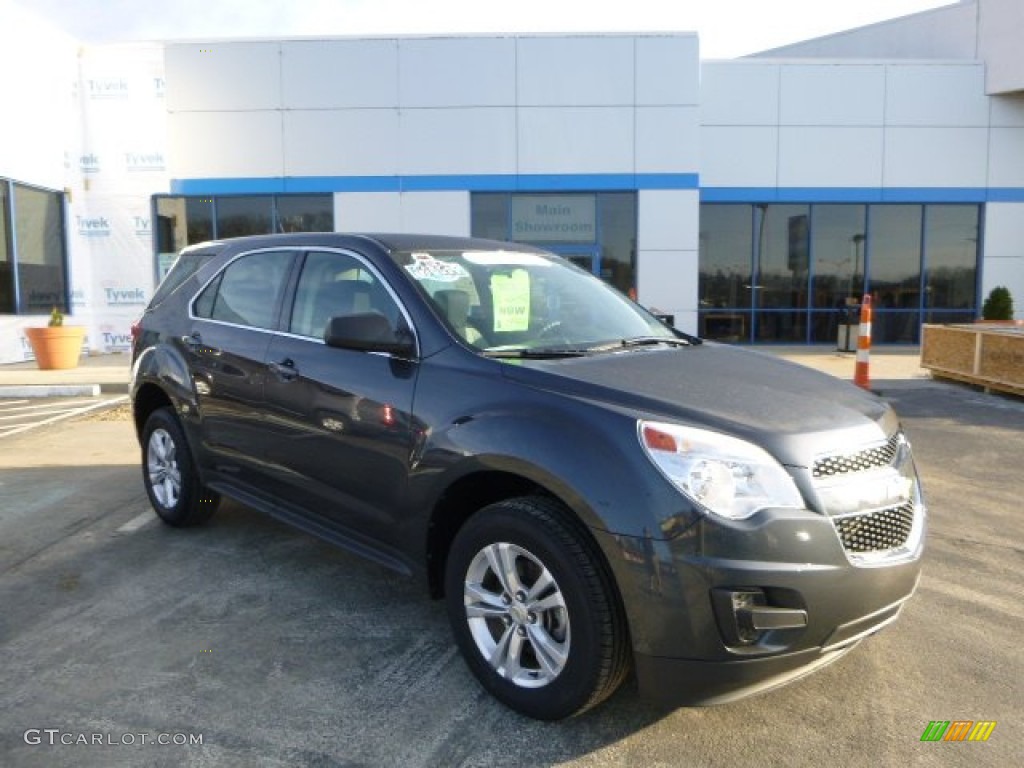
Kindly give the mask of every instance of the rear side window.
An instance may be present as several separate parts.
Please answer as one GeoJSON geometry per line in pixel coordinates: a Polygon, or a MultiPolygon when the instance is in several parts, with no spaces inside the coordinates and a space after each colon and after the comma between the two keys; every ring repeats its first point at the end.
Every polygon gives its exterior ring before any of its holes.
{"type": "Polygon", "coordinates": [[[200,252],[196,253],[184,253],[179,256],[164,279],[158,287],[151,301],[151,306],[156,306],[200,269],[203,265],[217,254],[213,252],[200,252]]]}
{"type": "Polygon", "coordinates": [[[278,306],[291,263],[292,252],[267,251],[242,256],[231,263],[200,295],[193,304],[193,312],[198,317],[239,325],[267,329],[275,329],[278,306]]]}

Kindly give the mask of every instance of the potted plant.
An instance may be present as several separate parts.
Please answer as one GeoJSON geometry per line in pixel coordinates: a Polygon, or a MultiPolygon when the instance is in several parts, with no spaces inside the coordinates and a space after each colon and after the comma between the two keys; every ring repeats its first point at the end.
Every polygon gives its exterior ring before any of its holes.
{"type": "Polygon", "coordinates": [[[51,312],[47,327],[33,327],[25,328],[25,334],[31,345],[38,367],[43,370],[56,369],[71,369],[78,365],[85,329],[80,326],[64,326],[64,314],[56,305],[51,312]]]}
{"type": "Polygon", "coordinates": [[[982,313],[982,319],[987,322],[996,321],[1001,322],[1012,321],[1014,316],[1012,296],[1006,286],[996,286],[990,292],[983,304],[982,313]]]}

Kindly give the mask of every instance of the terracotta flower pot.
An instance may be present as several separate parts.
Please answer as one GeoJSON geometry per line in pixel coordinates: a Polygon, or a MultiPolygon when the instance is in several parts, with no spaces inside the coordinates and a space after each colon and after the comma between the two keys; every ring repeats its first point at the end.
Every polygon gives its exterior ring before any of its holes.
{"type": "Polygon", "coordinates": [[[32,347],[39,368],[44,370],[55,369],[68,369],[77,367],[84,337],[85,329],[79,326],[45,327],[25,328],[24,332],[32,347]]]}

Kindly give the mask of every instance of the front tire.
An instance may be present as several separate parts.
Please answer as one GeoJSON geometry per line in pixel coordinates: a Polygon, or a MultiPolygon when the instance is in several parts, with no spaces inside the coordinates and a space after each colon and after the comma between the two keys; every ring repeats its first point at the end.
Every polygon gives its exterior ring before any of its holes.
{"type": "Polygon", "coordinates": [[[142,437],[142,460],[144,485],[151,504],[158,515],[166,523],[178,528],[202,524],[210,518],[217,506],[220,497],[202,487],[183,431],[172,410],[166,407],[155,410],[146,421],[142,437]]]}
{"type": "Polygon", "coordinates": [[[445,581],[447,607],[455,638],[470,668],[484,688],[504,704],[525,715],[542,720],[557,720],[584,712],[612,694],[627,674],[629,661],[626,623],[614,588],[596,547],[562,505],[543,497],[524,497],[491,504],[471,517],[456,536],[448,556],[445,581]]]}

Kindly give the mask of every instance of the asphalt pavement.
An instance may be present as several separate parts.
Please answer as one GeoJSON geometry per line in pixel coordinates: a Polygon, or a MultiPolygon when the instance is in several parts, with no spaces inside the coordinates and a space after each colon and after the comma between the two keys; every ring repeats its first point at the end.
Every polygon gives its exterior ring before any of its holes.
{"type": "Polygon", "coordinates": [[[1024,763],[1024,656],[1016,634],[1024,629],[1024,484],[1015,459],[1024,453],[1024,401],[912,376],[874,381],[877,389],[898,407],[914,447],[931,511],[922,584],[898,621],[829,667],[781,689],[728,706],[665,711],[640,700],[628,685],[600,708],[570,722],[539,723],[517,716],[490,699],[475,682],[454,649],[442,604],[430,601],[419,585],[229,502],[202,529],[174,530],[160,524],[148,508],[140,478],[139,449],[124,410],[102,411],[0,440],[0,766],[729,766],[1006,766],[1024,763]],[[986,743],[921,742],[922,733],[932,720],[996,721],[986,743]]]}

